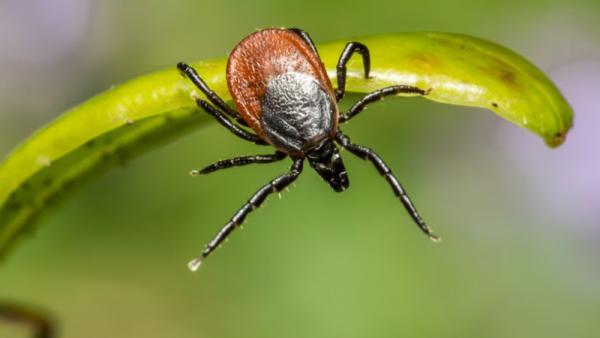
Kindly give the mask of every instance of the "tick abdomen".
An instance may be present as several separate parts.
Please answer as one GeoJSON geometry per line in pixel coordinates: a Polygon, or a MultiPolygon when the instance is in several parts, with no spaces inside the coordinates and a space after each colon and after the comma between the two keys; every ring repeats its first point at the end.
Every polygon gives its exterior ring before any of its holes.
{"type": "Polygon", "coordinates": [[[272,78],[261,101],[262,114],[261,119],[262,129],[273,145],[289,153],[296,154],[303,154],[326,138],[331,136],[335,123],[335,104],[324,88],[311,76],[296,72],[288,72],[272,78]]]}

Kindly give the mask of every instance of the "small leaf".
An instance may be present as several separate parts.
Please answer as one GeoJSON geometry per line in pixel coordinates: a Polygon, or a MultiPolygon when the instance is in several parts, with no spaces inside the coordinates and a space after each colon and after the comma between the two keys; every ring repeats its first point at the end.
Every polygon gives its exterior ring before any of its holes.
{"type": "MultiPolygon", "coordinates": [[[[179,76],[174,63],[171,68],[136,78],[96,96],[67,112],[35,133],[11,153],[0,166],[0,255],[4,254],[8,248],[39,216],[72,188],[80,185],[83,180],[192,130],[213,119],[196,109],[193,97],[202,95],[186,80],[179,76]]],[[[364,93],[395,84],[413,85],[430,91],[425,98],[444,103],[487,108],[514,123],[542,136],[548,145],[555,147],[562,143],[572,123],[573,115],[571,108],[551,81],[539,70],[525,59],[510,50],[487,41],[467,36],[443,33],[402,33],[354,39],[370,47],[372,59],[371,78],[364,80],[360,58],[353,58],[348,65],[348,78],[346,87],[348,91],[364,93]]],[[[225,78],[225,59],[193,63],[205,81],[224,99],[229,99],[225,78]]],[[[319,52],[331,78],[335,79],[335,64],[347,40],[319,45],[319,52]]]]}

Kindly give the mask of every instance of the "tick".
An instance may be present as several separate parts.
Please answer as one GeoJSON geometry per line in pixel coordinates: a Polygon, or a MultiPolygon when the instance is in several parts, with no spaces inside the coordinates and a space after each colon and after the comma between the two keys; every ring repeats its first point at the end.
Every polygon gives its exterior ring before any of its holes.
{"type": "Polygon", "coordinates": [[[269,195],[280,191],[295,181],[302,171],[305,158],[310,165],[334,191],[341,192],[349,187],[349,178],[337,148],[337,144],[360,158],[370,161],[385,179],[419,228],[433,240],[438,240],[420,216],[406,192],[385,162],[372,149],[353,143],[340,129],[340,124],[347,122],[360,113],[368,105],[390,95],[403,94],[427,95],[428,91],[413,86],[399,85],[387,87],[371,92],[358,101],[346,113],[339,113],[338,103],[345,95],[346,65],[355,52],[362,56],[365,78],[369,78],[370,68],[370,55],[368,47],[358,42],[347,43],[339,58],[337,66],[337,88],[334,89],[313,42],[307,33],[299,29],[275,29],[260,30],[243,39],[233,50],[228,59],[226,74],[227,84],[237,111],[225,103],[202,79],[192,67],[182,62],[176,66],[209,100],[196,99],[197,105],[211,115],[223,126],[242,139],[256,144],[275,147],[275,152],[270,154],[238,157],[217,162],[202,169],[192,171],[192,175],[206,174],[222,169],[256,163],[272,163],[289,157],[293,161],[290,170],[261,187],[232,217],[205,247],[201,256],[189,262],[189,268],[193,271],[243,222],[248,214],[262,204],[269,195]]]}

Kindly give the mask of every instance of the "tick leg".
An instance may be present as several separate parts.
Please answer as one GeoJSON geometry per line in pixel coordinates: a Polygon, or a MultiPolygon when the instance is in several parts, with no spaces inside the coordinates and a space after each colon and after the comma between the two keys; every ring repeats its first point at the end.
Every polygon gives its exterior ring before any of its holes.
{"type": "Polygon", "coordinates": [[[219,161],[204,168],[200,170],[192,170],[191,173],[192,176],[196,176],[202,174],[206,174],[222,169],[229,168],[235,166],[242,166],[255,163],[270,163],[282,160],[287,156],[285,153],[278,151],[273,154],[263,155],[258,155],[238,157],[230,159],[224,160],[219,161]]]}
{"type": "Polygon", "coordinates": [[[197,99],[196,101],[198,105],[202,108],[209,114],[213,116],[223,126],[232,132],[232,133],[241,138],[259,145],[265,145],[269,144],[256,135],[249,132],[243,129],[231,121],[219,110],[214,107],[209,103],[201,99],[197,99]]]}
{"type": "Polygon", "coordinates": [[[311,48],[313,51],[317,56],[319,55],[316,47],[312,39],[311,39],[309,34],[303,30],[298,28],[289,28],[288,30],[296,34],[302,38],[311,48]]]}
{"type": "Polygon", "coordinates": [[[55,337],[55,329],[54,325],[48,316],[44,313],[40,312],[36,309],[27,308],[23,306],[15,304],[10,304],[2,303],[0,306],[0,320],[4,319],[24,324],[33,328],[35,331],[34,337],[39,338],[50,338],[55,337]]]}
{"type": "Polygon", "coordinates": [[[199,89],[204,93],[209,100],[213,104],[232,118],[233,118],[239,123],[245,126],[248,126],[243,119],[239,115],[236,111],[229,106],[211,89],[207,85],[198,74],[194,68],[183,62],[179,62],[177,65],[178,70],[185,76],[199,89]]]}
{"type": "Polygon", "coordinates": [[[365,107],[369,104],[376,102],[382,99],[387,96],[401,94],[409,94],[426,95],[430,92],[421,89],[417,87],[404,85],[396,85],[394,86],[386,87],[372,92],[368,94],[361,99],[352,106],[346,114],[340,114],[338,121],[342,123],[346,122],[356,115],[363,111],[365,107]]]}
{"type": "Polygon", "coordinates": [[[234,215],[231,219],[216,235],[213,240],[208,243],[203,251],[201,256],[191,261],[188,266],[193,272],[199,267],[203,259],[209,256],[227,237],[235,228],[241,224],[249,213],[260,206],[265,200],[268,195],[282,190],[296,179],[302,171],[303,165],[303,158],[296,158],[293,163],[289,172],[277,177],[270,182],[259,189],[234,215]]]}
{"type": "Polygon", "coordinates": [[[346,45],[339,59],[337,66],[337,89],[335,90],[336,100],[338,102],[342,99],[345,93],[345,89],[346,73],[347,72],[346,65],[352,55],[356,52],[361,54],[363,61],[365,78],[369,78],[370,68],[370,54],[369,50],[367,46],[361,43],[357,42],[350,42],[346,44],[346,45]]]}
{"type": "Polygon", "coordinates": [[[336,136],[337,142],[356,156],[371,162],[382,176],[384,176],[386,180],[390,185],[395,194],[401,201],[413,220],[423,232],[436,242],[440,238],[433,234],[432,232],[420,216],[406,192],[397,179],[393,174],[391,170],[379,156],[371,149],[360,145],[352,144],[349,138],[340,132],[338,132],[336,136]]]}

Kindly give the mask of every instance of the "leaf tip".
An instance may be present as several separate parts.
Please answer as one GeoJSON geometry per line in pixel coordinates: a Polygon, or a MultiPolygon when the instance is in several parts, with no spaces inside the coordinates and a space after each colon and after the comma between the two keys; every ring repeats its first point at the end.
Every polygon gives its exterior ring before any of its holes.
{"type": "Polygon", "coordinates": [[[567,132],[565,131],[558,131],[553,135],[549,137],[545,138],[545,143],[551,148],[556,148],[563,144],[566,139],[566,136],[567,132]]]}

